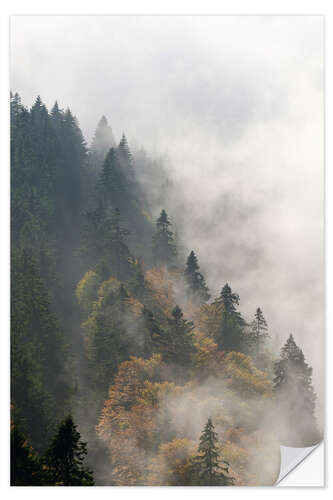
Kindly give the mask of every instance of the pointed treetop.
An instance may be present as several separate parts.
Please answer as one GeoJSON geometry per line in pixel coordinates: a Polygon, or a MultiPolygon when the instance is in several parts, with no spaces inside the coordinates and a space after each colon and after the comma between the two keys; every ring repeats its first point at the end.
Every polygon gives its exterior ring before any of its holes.
{"type": "Polygon", "coordinates": [[[167,225],[171,225],[171,223],[165,210],[166,209],[162,209],[162,210],[159,217],[157,221],[157,226],[167,225]]]}
{"type": "Polygon", "coordinates": [[[127,139],[124,133],[122,134],[122,138],[119,144],[118,149],[121,155],[126,161],[130,163],[132,159],[132,157],[127,140],[127,139]]]}
{"type": "Polygon", "coordinates": [[[108,126],[108,122],[106,117],[104,116],[106,115],[103,115],[100,120],[98,124],[98,127],[106,127],[108,126]]]}
{"type": "Polygon", "coordinates": [[[31,109],[32,113],[36,111],[40,111],[43,110],[47,111],[45,106],[42,101],[40,95],[38,95],[31,109]]]}
{"type": "Polygon", "coordinates": [[[180,321],[183,317],[183,313],[179,306],[177,304],[174,309],[172,311],[172,315],[176,321],[180,321]]]}

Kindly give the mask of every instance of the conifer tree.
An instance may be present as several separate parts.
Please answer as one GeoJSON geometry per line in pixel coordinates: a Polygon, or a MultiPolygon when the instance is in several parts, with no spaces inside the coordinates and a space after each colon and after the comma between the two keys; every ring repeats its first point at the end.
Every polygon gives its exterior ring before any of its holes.
{"type": "Polygon", "coordinates": [[[108,152],[103,163],[101,172],[98,183],[100,195],[103,202],[106,206],[111,205],[117,202],[124,191],[124,179],[119,170],[118,159],[116,150],[112,147],[108,152]]]}
{"type": "Polygon", "coordinates": [[[278,425],[280,434],[281,444],[288,446],[310,446],[316,443],[320,439],[315,416],[315,406],[316,396],[312,384],[312,368],[305,362],[305,358],[303,352],[297,345],[291,333],[282,349],[280,358],[275,364],[274,369],[273,390],[279,414],[279,421],[278,425]],[[296,426],[290,424],[298,422],[296,426]]]}
{"type": "Polygon", "coordinates": [[[148,308],[144,306],[142,313],[143,316],[144,326],[147,332],[145,345],[146,347],[146,352],[151,354],[153,352],[163,352],[167,347],[167,338],[162,331],[153,313],[148,308]]]}
{"type": "Polygon", "coordinates": [[[190,297],[194,300],[201,302],[205,302],[209,300],[210,296],[205,280],[203,276],[199,271],[198,260],[193,250],[192,250],[187,260],[186,268],[184,272],[185,279],[187,286],[187,292],[190,297]]]}
{"type": "Polygon", "coordinates": [[[80,434],[77,430],[77,426],[75,425],[71,416],[68,416],[58,427],[57,431],[45,455],[45,460],[51,484],[66,486],[91,486],[94,484],[92,472],[87,468],[83,464],[87,454],[87,447],[86,443],[82,442],[80,434]]]}
{"type": "Polygon", "coordinates": [[[250,326],[251,326],[250,332],[248,338],[249,348],[250,346],[250,352],[252,352],[257,358],[263,350],[266,344],[269,337],[267,323],[260,308],[258,307],[255,312],[255,316],[250,326]]]}
{"type": "Polygon", "coordinates": [[[93,138],[90,150],[90,157],[93,168],[97,171],[100,169],[110,148],[115,148],[115,142],[112,130],[108,123],[107,118],[103,115],[98,124],[93,138]]]}
{"type": "Polygon", "coordinates": [[[157,221],[156,226],[156,232],[153,238],[153,254],[155,265],[160,265],[164,264],[168,266],[172,265],[175,259],[176,255],[176,248],[174,240],[172,231],[170,229],[171,223],[165,210],[163,209],[157,221]]]}
{"type": "Polygon", "coordinates": [[[11,428],[10,457],[10,480],[11,486],[38,486],[46,484],[43,479],[44,473],[43,475],[42,465],[39,456],[34,451],[16,425],[12,424],[11,428]]]}
{"type": "Polygon", "coordinates": [[[132,176],[133,172],[133,160],[132,155],[129,148],[126,136],[124,133],[118,147],[118,155],[121,166],[125,169],[126,173],[132,176]]]}
{"type": "Polygon", "coordinates": [[[164,334],[165,342],[162,341],[162,352],[164,360],[173,363],[182,367],[188,367],[191,363],[191,356],[196,350],[194,346],[192,331],[194,327],[193,322],[184,319],[182,309],[177,305],[172,311],[171,318],[168,319],[168,326],[164,334]]]}
{"type": "Polygon", "coordinates": [[[218,436],[214,429],[214,426],[211,418],[209,418],[200,437],[198,450],[199,454],[192,460],[192,471],[194,482],[193,484],[209,486],[226,486],[234,484],[234,480],[229,473],[229,463],[225,461],[220,461],[218,446],[218,436]]]}
{"type": "Polygon", "coordinates": [[[215,339],[218,345],[218,347],[224,351],[236,351],[243,352],[245,348],[244,335],[244,330],[246,323],[237,308],[239,304],[239,294],[233,293],[227,282],[226,284],[222,289],[220,296],[215,301],[215,303],[219,303],[223,305],[222,321],[215,339]]]}
{"type": "Polygon", "coordinates": [[[112,256],[111,258],[113,274],[115,276],[120,280],[125,280],[130,278],[132,274],[132,268],[133,258],[126,243],[126,239],[130,232],[122,224],[120,210],[116,208],[113,215],[111,223],[112,223],[111,242],[111,252],[112,256]]]}
{"type": "Polygon", "coordinates": [[[11,315],[11,399],[20,417],[19,423],[25,424],[28,436],[33,446],[39,450],[43,448],[43,444],[48,436],[49,428],[52,421],[62,410],[69,392],[69,381],[61,381],[53,374],[60,373],[69,375],[65,367],[67,358],[63,336],[51,307],[49,297],[41,278],[36,260],[25,250],[20,253],[17,249],[12,255],[12,292],[11,315]]]}

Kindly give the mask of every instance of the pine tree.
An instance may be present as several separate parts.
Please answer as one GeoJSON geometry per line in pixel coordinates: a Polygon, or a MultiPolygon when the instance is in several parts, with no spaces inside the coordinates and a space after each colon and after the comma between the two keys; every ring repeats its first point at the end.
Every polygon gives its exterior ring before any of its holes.
{"type": "Polygon", "coordinates": [[[239,304],[239,295],[232,292],[228,282],[222,289],[220,296],[215,301],[215,303],[219,303],[223,305],[222,321],[215,339],[218,345],[218,347],[224,351],[236,351],[243,352],[245,348],[244,335],[244,330],[246,323],[239,312],[237,311],[237,307],[239,304]]]}
{"type": "Polygon", "coordinates": [[[36,454],[23,435],[18,429],[16,425],[11,425],[10,460],[10,480],[11,486],[39,486],[45,484],[45,480],[41,462],[39,456],[36,454]]]}
{"type": "Polygon", "coordinates": [[[120,163],[120,164],[125,171],[130,181],[134,174],[133,165],[133,159],[128,144],[125,134],[123,134],[117,150],[120,163]]]}
{"type": "Polygon", "coordinates": [[[184,272],[185,279],[187,286],[187,293],[193,300],[201,302],[205,302],[209,300],[210,296],[205,280],[203,276],[199,271],[199,267],[197,258],[193,250],[192,250],[187,260],[186,268],[184,272]]]}
{"type": "Polygon", "coordinates": [[[118,158],[116,150],[112,147],[107,154],[103,163],[102,170],[98,182],[98,187],[100,196],[106,206],[113,205],[118,202],[121,196],[123,195],[125,186],[125,180],[119,169],[118,158]]]}
{"type": "Polygon", "coordinates": [[[152,312],[144,306],[142,313],[144,327],[145,333],[144,340],[145,338],[144,347],[144,357],[148,359],[152,355],[153,351],[158,352],[160,346],[160,342],[162,334],[161,330],[158,325],[158,323],[155,318],[152,312]]]}
{"type": "Polygon", "coordinates": [[[49,297],[41,278],[36,260],[25,250],[21,252],[17,250],[12,255],[11,347],[11,399],[19,414],[19,423],[37,450],[41,450],[47,438],[52,420],[61,413],[69,392],[69,375],[66,369],[67,356],[63,336],[51,307],[49,297]],[[66,382],[53,375],[61,372],[68,377],[66,382]]]}
{"type": "Polygon", "coordinates": [[[267,343],[269,336],[267,323],[260,308],[258,307],[255,313],[255,316],[251,324],[250,334],[249,332],[248,341],[251,354],[252,353],[258,358],[263,351],[265,346],[267,343]]]}
{"type": "Polygon", "coordinates": [[[113,275],[115,276],[120,280],[125,280],[130,278],[132,274],[132,264],[134,260],[126,243],[126,238],[130,233],[122,224],[120,212],[118,208],[116,208],[113,215],[111,223],[112,223],[111,242],[111,266],[113,271],[113,275]]]}
{"type": "Polygon", "coordinates": [[[100,169],[110,148],[115,148],[115,142],[112,130],[108,123],[107,118],[103,115],[98,124],[93,138],[90,150],[90,156],[92,167],[97,171],[100,169]]]}
{"type": "Polygon", "coordinates": [[[46,465],[49,471],[49,479],[52,484],[66,486],[91,486],[94,484],[92,472],[87,468],[83,464],[87,454],[87,447],[86,443],[82,442],[80,434],[77,430],[77,426],[75,425],[71,416],[68,416],[58,427],[56,434],[52,440],[50,445],[45,455],[45,459],[46,465]]]}
{"type": "Polygon", "coordinates": [[[220,461],[218,446],[218,436],[214,429],[214,426],[211,418],[209,418],[200,437],[198,450],[199,454],[192,460],[192,480],[196,485],[215,486],[226,486],[234,484],[234,480],[229,473],[229,463],[225,461],[220,461]]]}
{"type": "Polygon", "coordinates": [[[168,318],[168,325],[166,329],[163,333],[163,340],[160,338],[161,351],[163,355],[164,360],[182,367],[190,367],[192,354],[196,352],[193,341],[193,336],[192,331],[194,327],[193,322],[184,319],[182,311],[178,305],[172,311],[171,318],[168,318]]]}
{"type": "Polygon", "coordinates": [[[305,358],[303,352],[297,345],[292,334],[291,334],[282,349],[280,358],[275,364],[274,369],[273,390],[279,415],[279,421],[278,425],[280,434],[281,444],[288,446],[310,446],[316,443],[320,439],[315,416],[315,406],[316,396],[312,384],[312,368],[305,362],[305,358]],[[298,425],[292,425],[294,423],[298,425]]]}
{"type": "Polygon", "coordinates": [[[175,259],[176,255],[176,247],[175,245],[172,231],[170,229],[171,223],[165,210],[163,209],[157,221],[156,226],[156,232],[153,238],[153,254],[155,265],[160,265],[164,264],[168,266],[172,265],[175,259]]]}

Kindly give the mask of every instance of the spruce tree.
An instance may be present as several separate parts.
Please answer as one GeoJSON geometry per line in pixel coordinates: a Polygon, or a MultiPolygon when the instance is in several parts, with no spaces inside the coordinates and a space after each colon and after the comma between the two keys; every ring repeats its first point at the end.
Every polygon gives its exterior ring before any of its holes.
{"type": "Polygon", "coordinates": [[[265,346],[267,343],[269,336],[267,323],[259,306],[256,310],[254,319],[251,323],[251,327],[248,339],[249,346],[250,352],[258,358],[263,351],[265,346]]]}
{"type": "Polygon", "coordinates": [[[181,367],[188,367],[191,363],[191,356],[196,350],[194,346],[192,331],[194,327],[193,322],[184,319],[182,309],[177,305],[172,311],[171,318],[168,318],[168,326],[164,334],[165,342],[162,342],[163,346],[162,346],[163,359],[168,362],[173,363],[181,367]]]}
{"type": "Polygon", "coordinates": [[[218,446],[218,436],[214,429],[214,426],[211,418],[209,418],[200,437],[198,450],[199,454],[192,460],[192,475],[194,484],[206,486],[226,486],[234,484],[234,480],[229,473],[229,463],[225,461],[220,461],[218,446]]]}
{"type": "Polygon", "coordinates": [[[165,210],[163,209],[157,221],[156,226],[156,231],[153,237],[153,254],[155,265],[162,265],[164,264],[168,266],[172,265],[175,259],[176,255],[176,248],[172,231],[170,229],[171,223],[165,210]]]}
{"type": "Polygon", "coordinates": [[[92,166],[95,171],[98,171],[101,167],[110,148],[115,148],[115,142],[112,130],[108,123],[107,118],[103,115],[98,124],[93,138],[90,150],[90,158],[92,166]]]}
{"type": "Polygon", "coordinates": [[[16,425],[11,425],[10,448],[10,482],[11,486],[38,486],[46,484],[41,461],[38,455],[34,451],[16,425]]]}
{"type": "Polygon", "coordinates": [[[243,352],[245,348],[244,330],[246,323],[237,308],[239,304],[239,295],[233,292],[227,282],[226,284],[222,289],[220,296],[214,301],[223,305],[223,310],[221,323],[215,339],[218,345],[218,347],[224,351],[236,351],[243,352]]]}
{"type": "Polygon", "coordinates": [[[133,170],[133,161],[132,154],[131,154],[125,134],[123,134],[117,150],[120,163],[122,167],[126,172],[127,176],[128,174],[129,180],[133,175],[134,171],[133,170]]]}
{"type": "Polygon", "coordinates": [[[68,416],[58,427],[57,431],[45,455],[45,462],[48,469],[49,479],[51,484],[66,486],[91,486],[94,484],[92,472],[87,468],[83,464],[87,454],[87,447],[86,443],[82,442],[80,434],[77,430],[77,426],[75,425],[71,416],[68,416]]]}
{"type": "Polygon", "coordinates": [[[187,287],[187,292],[189,297],[196,301],[205,302],[209,300],[210,296],[205,280],[203,276],[199,271],[198,260],[193,250],[192,250],[187,260],[186,268],[184,272],[185,279],[187,287]]]}
{"type": "Polygon", "coordinates": [[[117,202],[124,191],[124,179],[119,170],[118,159],[116,150],[112,147],[108,152],[103,163],[102,170],[98,182],[98,186],[99,194],[103,202],[107,206],[112,205],[117,202]]]}
{"type": "Polygon", "coordinates": [[[11,291],[12,295],[11,310],[11,400],[18,413],[20,427],[24,429],[34,448],[41,450],[48,436],[50,426],[54,418],[60,415],[69,392],[69,374],[66,369],[67,356],[63,336],[51,306],[49,296],[40,275],[38,264],[28,251],[14,251],[12,257],[12,270],[11,291]],[[62,381],[53,374],[63,373],[64,377],[62,381]]]}
{"type": "Polygon", "coordinates": [[[276,362],[274,367],[273,392],[275,396],[276,406],[279,416],[278,428],[282,445],[302,447],[314,445],[320,438],[315,416],[315,406],[316,396],[312,384],[312,368],[305,362],[305,358],[303,352],[297,345],[291,333],[288,339],[282,348],[280,359],[276,362]]]}

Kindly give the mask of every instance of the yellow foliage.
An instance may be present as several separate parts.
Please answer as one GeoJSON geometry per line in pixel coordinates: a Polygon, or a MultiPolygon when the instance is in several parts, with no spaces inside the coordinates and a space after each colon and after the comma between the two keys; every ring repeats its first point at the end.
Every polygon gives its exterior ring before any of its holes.
{"type": "Polygon", "coordinates": [[[98,291],[98,296],[100,301],[107,300],[112,298],[115,297],[119,290],[121,283],[120,281],[113,277],[112,277],[102,283],[98,291]]]}
{"type": "Polygon", "coordinates": [[[227,385],[231,390],[236,392],[240,395],[246,395],[248,396],[253,395],[264,394],[271,395],[271,383],[266,374],[256,368],[249,357],[242,353],[236,352],[230,352],[225,357],[223,361],[223,374],[227,380],[227,385]]]}
{"type": "Polygon", "coordinates": [[[79,282],[76,288],[76,296],[79,304],[85,312],[90,312],[92,308],[93,304],[97,297],[98,281],[97,274],[93,271],[88,271],[79,282]]]}
{"type": "Polygon", "coordinates": [[[219,303],[213,303],[211,304],[205,304],[201,305],[196,323],[199,334],[199,336],[204,337],[215,338],[219,330],[221,323],[224,308],[223,304],[219,303]]]}
{"type": "Polygon", "coordinates": [[[190,459],[194,457],[196,453],[197,445],[195,442],[187,439],[180,439],[178,438],[166,443],[160,445],[158,454],[151,462],[147,479],[147,484],[152,485],[163,485],[178,486],[187,484],[187,472],[190,466],[190,459]]]}
{"type": "Polygon", "coordinates": [[[202,378],[212,375],[217,375],[221,370],[221,363],[224,356],[222,352],[218,350],[217,344],[210,338],[206,337],[202,337],[195,345],[197,350],[193,357],[193,362],[195,370],[198,376],[202,378]]]}
{"type": "Polygon", "coordinates": [[[145,275],[145,279],[148,286],[152,292],[155,300],[164,312],[169,315],[175,305],[175,296],[173,288],[173,283],[170,275],[167,270],[165,266],[160,268],[153,268],[148,270],[145,275]]]}

